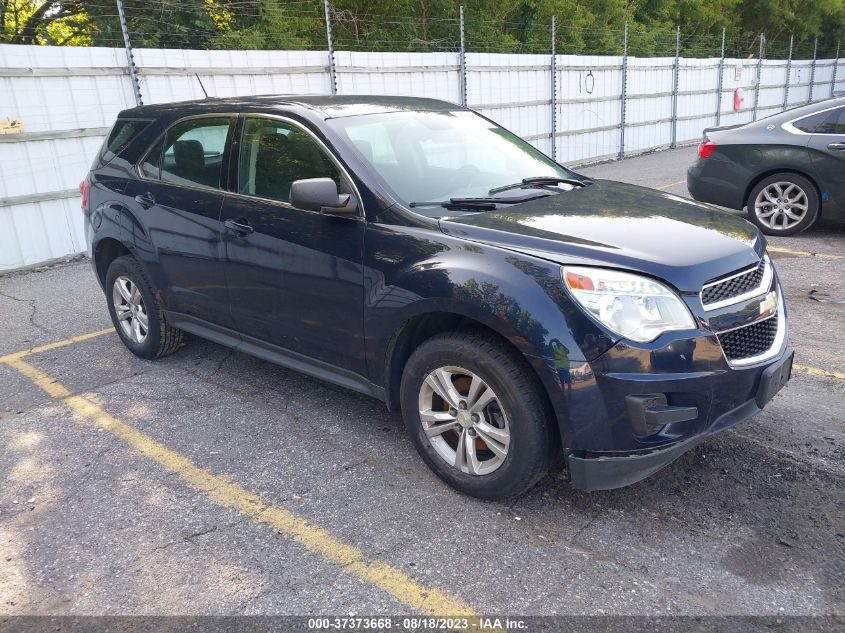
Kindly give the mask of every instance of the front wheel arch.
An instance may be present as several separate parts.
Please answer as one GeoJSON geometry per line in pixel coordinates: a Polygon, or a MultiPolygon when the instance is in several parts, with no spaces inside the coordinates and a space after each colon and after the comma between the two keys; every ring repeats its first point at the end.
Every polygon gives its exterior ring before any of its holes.
{"type": "Polygon", "coordinates": [[[554,439],[558,447],[562,445],[565,429],[561,429],[561,419],[568,419],[568,412],[563,405],[552,398],[549,389],[555,378],[548,376],[544,377],[515,344],[501,333],[481,322],[460,314],[444,312],[430,312],[417,315],[404,322],[391,341],[386,353],[384,375],[385,401],[389,410],[395,412],[400,410],[400,393],[402,378],[406,364],[413,353],[422,343],[437,335],[455,331],[468,331],[486,337],[502,345],[522,360],[526,370],[536,381],[554,431],[554,439]]]}

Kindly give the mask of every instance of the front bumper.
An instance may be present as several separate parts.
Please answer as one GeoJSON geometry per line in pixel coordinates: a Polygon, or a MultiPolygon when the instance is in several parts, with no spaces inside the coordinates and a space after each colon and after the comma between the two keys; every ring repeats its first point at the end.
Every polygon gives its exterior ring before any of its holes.
{"type": "MultiPolygon", "coordinates": [[[[566,457],[569,476],[573,487],[585,490],[598,490],[618,488],[637,482],[659,471],[711,436],[739,423],[758,412],[790,378],[794,352],[787,348],[776,358],[762,366],[749,370],[743,370],[745,381],[750,373],[756,374],[751,396],[732,408],[721,412],[717,405],[710,407],[710,414],[703,413],[699,422],[705,420],[704,428],[683,434],[677,441],[639,450],[627,451],[568,451],[566,457]]],[[[641,391],[645,386],[639,381],[629,387],[641,391]]],[[[714,377],[711,388],[721,382],[714,377]]],[[[690,407],[674,407],[679,411],[690,407]]],[[[661,387],[672,386],[664,382],[661,387]]]]}

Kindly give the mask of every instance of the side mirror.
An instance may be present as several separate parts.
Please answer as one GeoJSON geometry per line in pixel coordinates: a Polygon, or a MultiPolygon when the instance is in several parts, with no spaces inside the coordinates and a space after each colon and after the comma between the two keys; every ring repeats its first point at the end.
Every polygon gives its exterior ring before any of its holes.
{"type": "Polygon", "coordinates": [[[291,185],[290,194],[290,203],[296,208],[330,214],[354,214],[357,210],[357,203],[350,194],[339,194],[335,181],[330,178],[312,178],[293,181],[291,185]]]}

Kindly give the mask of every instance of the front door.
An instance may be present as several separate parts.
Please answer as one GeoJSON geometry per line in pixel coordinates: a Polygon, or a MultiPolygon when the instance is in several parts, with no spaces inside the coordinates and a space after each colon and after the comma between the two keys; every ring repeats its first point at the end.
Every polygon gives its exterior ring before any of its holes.
{"type": "Polygon", "coordinates": [[[220,217],[224,196],[221,185],[226,157],[227,138],[234,125],[236,117],[217,116],[195,118],[174,124],[146,155],[140,166],[141,178],[132,182],[126,198],[134,205],[137,222],[128,228],[136,250],[153,279],[154,286],[162,290],[162,302],[166,309],[199,320],[227,327],[231,325],[224,273],[223,225],[220,217]]]}
{"type": "Polygon", "coordinates": [[[845,210],[845,107],[834,109],[825,122],[818,126],[811,137],[809,145],[813,159],[813,163],[824,202],[830,200],[839,208],[840,218],[845,210]]]}
{"type": "Polygon", "coordinates": [[[363,375],[365,371],[363,348],[363,268],[364,222],[363,213],[345,216],[324,214],[293,207],[289,202],[290,184],[299,179],[329,177],[334,178],[343,192],[354,193],[347,177],[327,148],[304,126],[284,118],[248,117],[241,118],[238,128],[238,160],[235,192],[224,201],[222,218],[226,227],[226,275],[234,327],[245,335],[363,375]]]}

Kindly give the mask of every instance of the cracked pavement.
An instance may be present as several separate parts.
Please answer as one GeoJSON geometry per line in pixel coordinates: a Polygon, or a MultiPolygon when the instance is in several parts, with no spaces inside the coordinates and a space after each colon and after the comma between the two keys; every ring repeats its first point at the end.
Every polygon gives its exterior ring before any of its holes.
{"type": "MultiPolygon", "coordinates": [[[[192,337],[176,355],[152,363],[133,357],[112,333],[26,358],[76,394],[89,394],[109,413],[201,466],[328,530],[334,536],[426,585],[446,591],[486,614],[845,614],[845,380],[797,371],[788,387],[757,417],[700,445],[656,476],[623,490],[589,493],[573,491],[557,471],[525,495],[505,503],[482,502],[452,492],[427,470],[405,436],[401,419],[374,400],[192,337]]],[[[266,526],[221,506],[42,391],[11,367],[0,364],[0,614],[402,614],[409,607],[266,526]]],[[[86,261],[0,276],[0,355],[110,327],[105,300],[86,261]]],[[[813,302],[807,295],[815,286],[835,297],[845,297],[841,260],[777,253],[774,258],[785,285],[797,362],[833,372],[845,372],[845,306],[813,302]]],[[[580,170],[591,175],[638,182],[684,195],[681,179],[695,149],[683,149],[580,170]]],[[[803,252],[843,254],[845,231],[824,226],[803,236],[771,241],[777,246],[803,252]]]]}

